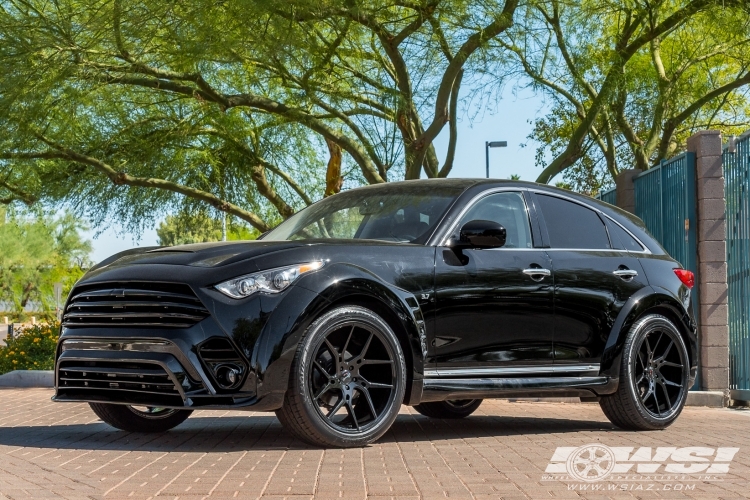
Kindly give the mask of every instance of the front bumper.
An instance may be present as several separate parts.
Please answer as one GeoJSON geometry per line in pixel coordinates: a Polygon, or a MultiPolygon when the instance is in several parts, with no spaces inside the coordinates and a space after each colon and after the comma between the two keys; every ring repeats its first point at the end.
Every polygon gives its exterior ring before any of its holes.
{"type": "Polygon", "coordinates": [[[241,408],[249,406],[255,411],[264,409],[257,395],[257,376],[243,350],[236,345],[211,316],[189,328],[63,328],[55,368],[55,395],[53,401],[80,401],[191,409],[241,408]],[[229,363],[237,367],[240,375],[235,386],[222,388],[215,374],[215,367],[229,363]],[[217,341],[222,349],[215,349],[217,341]]]}
{"type": "MultiPolygon", "coordinates": [[[[188,329],[93,329],[63,328],[55,369],[55,395],[52,399],[59,402],[93,402],[189,409],[204,408],[208,409],[225,408],[241,409],[250,406],[255,411],[264,409],[257,396],[255,371],[251,370],[247,359],[209,317],[203,321],[188,329]],[[200,347],[218,339],[233,348],[232,362],[242,367],[241,378],[235,388],[228,390],[221,388],[211,370],[212,361],[205,360],[200,347]]],[[[274,406],[274,402],[268,401],[267,406],[274,406]]]]}

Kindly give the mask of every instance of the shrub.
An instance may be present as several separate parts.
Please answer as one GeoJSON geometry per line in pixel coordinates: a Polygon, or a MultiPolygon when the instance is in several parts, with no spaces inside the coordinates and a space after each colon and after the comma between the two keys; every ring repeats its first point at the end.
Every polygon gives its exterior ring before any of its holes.
{"type": "Polygon", "coordinates": [[[0,375],[15,370],[50,370],[54,368],[54,360],[55,350],[59,334],[59,323],[50,323],[48,324],[40,324],[29,327],[16,334],[15,338],[6,340],[7,346],[0,347],[0,375]]]}

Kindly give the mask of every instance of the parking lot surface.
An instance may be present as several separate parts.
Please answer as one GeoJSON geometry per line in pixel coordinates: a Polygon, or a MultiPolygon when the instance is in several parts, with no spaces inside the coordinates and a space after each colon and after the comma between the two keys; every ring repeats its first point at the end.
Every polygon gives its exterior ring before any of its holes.
{"type": "Polygon", "coordinates": [[[116,430],[100,422],[85,404],[51,403],[51,389],[0,389],[0,498],[132,499],[275,498],[417,499],[450,498],[470,499],[629,498],[747,498],[750,494],[750,410],[687,408],[675,424],[663,432],[628,432],[617,430],[608,422],[596,404],[485,401],[475,414],[464,420],[431,420],[405,406],[391,430],[378,442],[364,449],[318,449],[290,438],[272,414],[229,411],[199,411],[178,428],[161,435],[133,434],[116,430]]]}

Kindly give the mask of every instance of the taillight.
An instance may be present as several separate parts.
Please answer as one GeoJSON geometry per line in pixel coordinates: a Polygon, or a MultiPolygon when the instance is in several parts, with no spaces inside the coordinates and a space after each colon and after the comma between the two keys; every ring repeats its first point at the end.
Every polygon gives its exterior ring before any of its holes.
{"type": "Polygon", "coordinates": [[[691,289],[695,286],[695,278],[694,273],[688,270],[682,269],[673,269],[674,273],[680,280],[684,285],[691,289]]]}

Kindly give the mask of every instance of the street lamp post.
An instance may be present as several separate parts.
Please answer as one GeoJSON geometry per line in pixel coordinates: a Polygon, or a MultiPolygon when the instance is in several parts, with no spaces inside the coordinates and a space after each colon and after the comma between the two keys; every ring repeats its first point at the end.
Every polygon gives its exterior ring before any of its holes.
{"type": "Polygon", "coordinates": [[[485,143],[486,147],[486,178],[489,178],[489,148],[503,147],[507,147],[507,141],[488,141],[485,143]]]}

